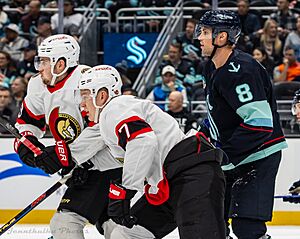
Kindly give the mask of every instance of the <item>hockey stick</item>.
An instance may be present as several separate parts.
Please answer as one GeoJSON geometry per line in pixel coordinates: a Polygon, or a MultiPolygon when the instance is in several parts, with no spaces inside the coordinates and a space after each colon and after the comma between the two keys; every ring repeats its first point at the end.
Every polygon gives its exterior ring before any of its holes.
{"type": "Polygon", "coordinates": [[[13,126],[6,120],[2,117],[0,117],[0,124],[8,131],[14,136],[18,139],[27,147],[31,150],[34,154],[39,155],[43,152],[42,151],[28,140],[28,139],[20,134],[17,129],[13,126]]]}
{"type": "Polygon", "coordinates": [[[0,236],[6,232],[9,229],[19,221],[37,206],[47,198],[54,192],[64,184],[71,176],[71,174],[68,175],[62,178],[51,187],[45,192],[38,197],[30,204],[13,218],[9,220],[9,221],[0,228],[0,236]]]}
{"type": "Polygon", "coordinates": [[[273,197],[276,199],[280,199],[295,198],[300,198],[300,195],[296,194],[292,195],[294,194],[289,194],[291,195],[278,195],[273,197]]]}
{"type": "MultiPolygon", "coordinates": [[[[30,204],[13,218],[11,219],[5,224],[0,228],[0,236],[4,233],[10,228],[14,225],[31,211],[48,197],[65,183],[71,176],[72,170],[69,174],[62,178],[52,186],[45,192],[38,197],[30,204]]],[[[17,138],[26,146],[33,152],[37,155],[41,155],[42,151],[19,133],[17,129],[11,125],[8,121],[0,117],[0,124],[17,138]]]]}

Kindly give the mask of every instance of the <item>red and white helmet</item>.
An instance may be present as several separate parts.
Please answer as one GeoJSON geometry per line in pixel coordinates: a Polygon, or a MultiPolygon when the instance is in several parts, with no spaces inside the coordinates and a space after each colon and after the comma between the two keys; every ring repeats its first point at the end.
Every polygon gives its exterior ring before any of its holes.
{"type": "Polygon", "coordinates": [[[99,115],[101,110],[112,98],[122,94],[121,93],[122,81],[119,73],[114,67],[107,65],[98,65],[84,72],[79,82],[78,86],[79,90],[86,90],[86,89],[90,90],[90,94],[92,98],[94,106],[97,108],[94,115],[94,122],[98,124],[99,115]],[[101,106],[97,105],[96,99],[98,92],[101,88],[106,88],[108,91],[108,98],[105,104],[101,106]]]}
{"type": "Polygon", "coordinates": [[[77,66],[79,62],[80,47],[77,41],[72,36],[64,34],[56,34],[58,35],[53,35],[45,39],[38,47],[38,55],[35,59],[35,67],[37,71],[40,66],[40,57],[48,57],[50,60],[51,69],[51,73],[53,77],[50,85],[54,85],[55,80],[58,76],[62,75],[71,67],[77,66]],[[54,67],[57,62],[60,58],[64,58],[66,63],[66,67],[62,73],[58,74],[54,74],[54,67]]]}
{"type": "Polygon", "coordinates": [[[109,98],[108,98],[107,102],[112,98],[121,94],[122,81],[119,73],[114,67],[107,65],[99,65],[94,67],[83,73],[82,77],[79,82],[79,89],[82,90],[87,89],[91,91],[91,95],[93,99],[94,106],[97,108],[103,108],[96,104],[96,99],[98,91],[102,88],[106,88],[108,91],[109,98]]]}

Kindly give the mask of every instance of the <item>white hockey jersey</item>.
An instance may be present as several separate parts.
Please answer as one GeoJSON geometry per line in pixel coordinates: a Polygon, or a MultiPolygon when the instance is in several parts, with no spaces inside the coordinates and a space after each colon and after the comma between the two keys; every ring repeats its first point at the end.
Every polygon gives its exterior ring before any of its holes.
{"type": "Polygon", "coordinates": [[[92,169],[97,169],[101,171],[104,171],[117,168],[122,167],[122,164],[113,157],[109,149],[105,144],[100,134],[99,124],[93,125],[95,126],[85,128],[79,136],[73,143],[69,145],[72,155],[72,157],[76,162],[79,165],[89,160],[95,165],[92,169]]]}
{"type": "Polygon", "coordinates": [[[144,183],[145,179],[150,186],[149,193],[157,194],[158,189],[158,184],[163,178],[163,163],[169,151],[180,141],[186,137],[180,129],[176,120],[148,100],[139,99],[132,96],[123,95],[114,98],[105,106],[100,115],[100,131],[106,144],[110,149],[113,156],[123,162],[123,168],[122,185],[127,188],[143,191],[144,183]]]}
{"type": "Polygon", "coordinates": [[[21,132],[30,131],[38,138],[43,137],[47,124],[55,140],[64,140],[70,147],[71,153],[77,164],[80,164],[90,159],[94,165],[93,169],[98,169],[102,171],[109,169],[116,168],[121,166],[119,162],[115,161],[104,144],[99,132],[99,126],[89,127],[83,131],[84,126],[82,114],[79,105],[80,93],[77,89],[78,82],[82,74],[88,67],[80,64],[62,81],[58,83],[53,87],[46,86],[39,75],[32,77],[28,84],[27,95],[22,103],[22,107],[17,120],[16,127],[21,132]],[[78,138],[82,131],[84,132],[82,136],[78,138]]]}
{"type": "Polygon", "coordinates": [[[78,81],[84,70],[88,67],[79,65],[63,80],[59,82],[53,87],[46,86],[42,81],[40,75],[31,78],[28,85],[27,94],[23,102],[17,121],[16,126],[20,132],[31,131],[37,138],[41,138],[44,134],[46,129],[46,124],[49,125],[49,128],[55,140],[63,140],[69,144],[73,142],[76,139],[83,129],[83,117],[82,117],[77,98],[79,98],[80,93],[77,89],[78,81]]]}

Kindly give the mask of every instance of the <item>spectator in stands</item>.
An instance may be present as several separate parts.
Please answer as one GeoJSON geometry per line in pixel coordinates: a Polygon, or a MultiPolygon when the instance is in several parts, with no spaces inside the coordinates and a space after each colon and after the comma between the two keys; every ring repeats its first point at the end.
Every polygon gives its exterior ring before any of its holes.
{"type": "Polygon", "coordinates": [[[10,54],[4,51],[0,50],[0,82],[8,87],[9,87],[14,79],[15,79],[17,75],[16,70],[11,60],[10,54]]]}
{"type": "Polygon", "coordinates": [[[3,1],[1,1],[0,4],[0,38],[3,37],[4,37],[4,30],[3,30],[5,26],[9,24],[9,19],[7,14],[4,10],[3,12],[3,7],[5,6],[5,2],[3,1]]]}
{"type": "MultiPolygon", "coordinates": [[[[10,122],[13,126],[15,124],[17,116],[17,112],[18,113],[16,109],[10,106],[10,105],[12,98],[9,88],[5,87],[0,85],[0,116],[4,118],[10,122]]],[[[9,132],[1,126],[0,127],[0,134],[8,134],[9,132]]]]}
{"type": "Polygon", "coordinates": [[[292,0],[277,0],[277,12],[271,14],[270,17],[271,19],[275,20],[278,24],[279,28],[278,30],[281,35],[285,38],[289,32],[296,29],[296,19],[298,15],[299,14],[294,13],[289,9],[289,5],[291,1],[292,0]]]}
{"type": "Polygon", "coordinates": [[[127,62],[126,60],[122,60],[122,62],[117,63],[115,66],[115,67],[118,71],[120,74],[122,81],[123,85],[132,85],[132,81],[131,80],[128,76],[128,67],[127,62]]]}
{"type": "Polygon", "coordinates": [[[292,46],[295,50],[296,57],[299,62],[300,60],[300,16],[298,16],[297,19],[296,26],[296,30],[289,33],[285,41],[285,49],[287,45],[292,46]]]}
{"type": "MultiPolygon", "coordinates": [[[[196,74],[193,62],[187,59],[182,58],[182,48],[181,44],[177,43],[171,43],[169,47],[168,54],[161,64],[158,72],[158,76],[162,68],[167,65],[171,65],[176,69],[176,73],[177,79],[181,81],[186,87],[190,87],[197,82],[197,78],[195,76],[196,74]]],[[[156,78],[156,83],[160,83],[162,79],[160,75],[159,77],[156,78]]]]}
{"type": "Polygon", "coordinates": [[[191,129],[197,129],[197,127],[198,127],[196,118],[182,105],[184,105],[184,101],[182,93],[178,91],[174,91],[172,92],[171,92],[168,98],[169,101],[167,113],[177,120],[181,129],[184,133],[186,133],[191,129]]]}
{"type": "Polygon", "coordinates": [[[274,61],[269,58],[267,53],[264,48],[258,47],[256,47],[253,51],[252,56],[253,54],[253,58],[254,58],[263,65],[266,69],[270,77],[270,79],[273,79],[273,73],[275,65],[274,61]]]}
{"type": "Polygon", "coordinates": [[[279,64],[281,60],[282,56],[282,49],[283,45],[282,42],[279,37],[278,32],[277,22],[271,19],[267,19],[265,23],[263,28],[256,32],[256,36],[254,46],[264,48],[267,53],[269,57],[269,58],[273,60],[275,64],[279,64]]]}
{"type": "Polygon", "coordinates": [[[36,45],[37,46],[39,46],[42,41],[48,37],[52,35],[51,21],[49,17],[43,16],[41,16],[38,21],[37,31],[38,35],[34,38],[33,37],[32,43],[36,45]]]}
{"type": "MultiPolygon", "coordinates": [[[[83,31],[86,21],[85,17],[80,13],[76,13],[74,9],[75,7],[75,1],[73,0],[64,0],[64,33],[72,36],[78,39],[81,34],[83,31]]],[[[57,33],[58,27],[58,12],[51,17],[51,26],[53,31],[57,33]]]]}
{"type": "Polygon", "coordinates": [[[196,61],[200,59],[201,56],[200,45],[198,40],[193,39],[194,30],[197,23],[195,19],[188,19],[186,24],[185,31],[186,32],[180,33],[179,33],[173,41],[173,43],[178,43],[182,45],[183,52],[182,53],[182,57],[188,59],[192,61],[196,61]]]}
{"type": "Polygon", "coordinates": [[[25,9],[27,2],[28,1],[20,0],[13,0],[9,1],[9,7],[12,8],[16,8],[16,11],[8,12],[8,15],[11,23],[19,24],[22,16],[25,14],[25,9]]]}
{"type": "Polygon", "coordinates": [[[13,60],[17,62],[23,59],[23,53],[20,49],[25,47],[29,45],[29,41],[23,37],[19,36],[19,27],[15,24],[11,23],[4,28],[5,32],[5,37],[1,38],[0,41],[0,50],[2,50],[8,52],[13,60]]]}
{"type": "MultiPolygon", "coordinates": [[[[184,102],[188,101],[187,100],[187,96],[185,87],[182,85],[181,81],[177,80],[176,77],[176,71],[174,67],[170,65],[168,65],[163,68],[161,73],[162,79],[162,83],[154,87],[154,88],[147,97],[148,100],[155,101],[167,101],[168,99],[169,94],[173,91],[178,91],[182,93],[183,94],[184,102]]],[[[163,110],[167,110],[167,104],[163,103],[157,103],[158,106],[163,110]]]]}
{"type": "Polygon", "coordinates": [[[38,0],[31,0],[28,5],[29,11],[28,13],[24,15],[21,19],[21,29],[23,32],[24,33],[28,34],[31,38],[37,35],[37,26],[38,20],[41,15],[41,10],[40,12],[41,6],[41,2],[38,0]]]}
{"type": "Polygon", "coordinates": [[[138,96],[138,92],[130,86],[129,85],[125,86],[127,85],[123,85],[121,89],[123,95],[129,95],[138,96]]]}
{"type": "Polygon", "coordinates": [[[37,50],[36,45],[35,45],[31,43],[26,47],[21,49],[24,51],[24,60],[20,62],[17,66],[18,75],[24,77],[28,82],[31,77],[32,76],[37,73],[37,72],[34,66],[34,57],[36,56],[37,52],[37,50]]]}
{"type": "Polygon", "coordinates": [[[18,109],[20,109],[22,102],[26,95],[27,91],[27,89],[28,81],[26,80],[22,77],[17,77],[13,82],[11,86],[12,96],[13,96],[12,100],[12,104],[18,109]]]}
{"type": "Polygon", "coordinates": [[[274,81],[277,82],[292,81],[300,77],[300,62],[297,61],[294,48],[290,46],[287,46],[284,50],[284,56],[283,63],[275,68],[274,71],[274,81]]]}
{"type": "Polygon", "coordinates": [[[239,39],[237,46],[240,49],[249,53],[251,53],[253,48],[253,44],[252,41],[254,37],[253,33],[261,29],[261,24],[259,16],[255,14],[249,12],[249,1],[247,0],[238,0],[237,3],[238,10],[238,14],[240,18],[241,24],[241,29],[242,33],[239,39]]]}

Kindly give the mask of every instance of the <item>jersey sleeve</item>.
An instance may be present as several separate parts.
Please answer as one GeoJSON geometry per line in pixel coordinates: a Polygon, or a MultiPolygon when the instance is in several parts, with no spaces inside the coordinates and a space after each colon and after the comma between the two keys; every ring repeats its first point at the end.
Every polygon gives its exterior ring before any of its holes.
{"type": "Polygon", "coordinates": [[[38,88],[35,81],[40,80],[37,78],[32,78],[29,82],[27,90],[27,95],[24,99],[15,125],[19,132],[30,131],[37,137],[40,138],[45,134],[46,128],[45,113],[43,99],[41,92],[41,89],[38,88]]]}
{"type": "Polygon", "coordinates": [[[263,84],[263,77],[267,77],[266,73],[262,67],[259,67],[258,62],[256,67],[249,68],[247,71],[229,73],[229,75],[224,78],[222,84],[217,84],[217,88],[226,101],[241,119],[240,126],[236,127],[231,137],[227,142],[223,143],[222,147],[232,164],[237,165],[255,150],[259,148],[271,134],[273,131],[273,120],[271,108],[269,103],[267,100],[266,90],[263,84]],[[251,72],[251,69],[256,71],[251,72]]]}
{"type": "Polygon", "coordinates": [[[125,152],[123,171],[122,183],[125,187],[141,191],[143,190],[145,178],[149,173],[152,163],[154,159],[154,154],[157,153],[158,145],[156,136],[153,131],[150,125],[142,118],[136,115],[124,119],[119,122],[115,128],[115,133],[118,139],[118,144],[125,152]]]}
{"type": "Polygon", "coordinates": [[[77,137],[73,143],[69,145],[71,151],[72,157],[76,162],[77,164],[81,164],[92,158],[94,156],[100,151],[107,147],[104,142],[100,134],[99,124],[97,124],[92,127],[88,127],[83,130],[81,134],[77,137]]]}

